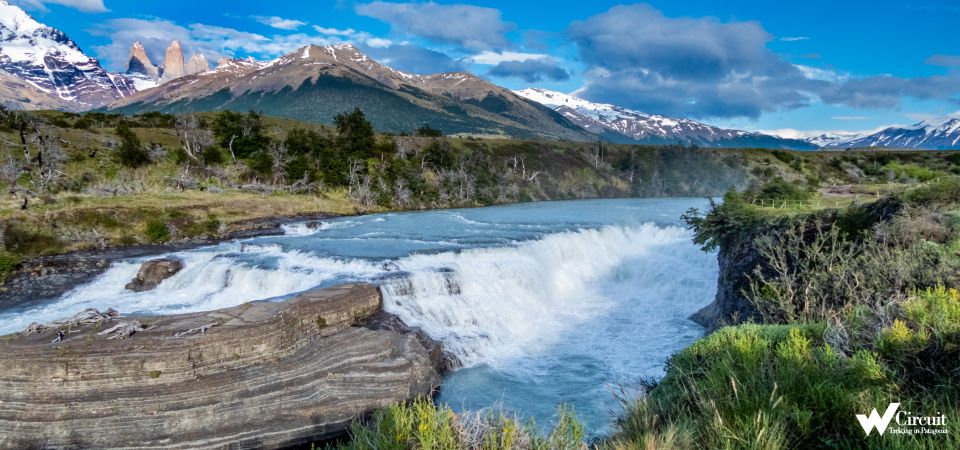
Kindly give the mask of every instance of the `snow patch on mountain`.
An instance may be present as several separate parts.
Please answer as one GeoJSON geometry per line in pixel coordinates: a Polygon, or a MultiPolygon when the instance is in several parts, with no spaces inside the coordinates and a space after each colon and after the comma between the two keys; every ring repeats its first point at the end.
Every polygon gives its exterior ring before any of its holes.
{"type": "Polygon", "coordinates": [[[128,96],[136,91],[135,84],[125,77],[109,73],[102,68],[97,60],[88,56],[63,32],[40,23],[24,11],[5,0],[0,0],[0,69],[28,83],[40,91],[71,102],[76,102],[79,108],[99,106],[111,101],[128,96]]]}
{"type": "Polygon", "coordinates": [[[614,105],[593,102],[570,95],[538,88],[529,88],[514,93],[551,108],[592,133],[601,134],[606,130],[622,135],[639,142],[660,144],[669,143],[679,143],[713,147],[755,146],[811,150],[818,146],[799,140],[787,139],[746,131],[725,129],[690,120],[640,112],[614,105]]]}

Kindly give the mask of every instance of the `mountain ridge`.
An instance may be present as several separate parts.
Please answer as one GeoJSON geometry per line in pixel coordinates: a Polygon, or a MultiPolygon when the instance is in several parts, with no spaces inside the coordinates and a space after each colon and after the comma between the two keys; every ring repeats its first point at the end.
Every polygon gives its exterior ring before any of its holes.
{"type": "Polygon", "coordinates": [[[554,111],[523,98],[508,90],[466,72],[425,75],[404,73],[379,63],[349,43],[326,47],[307,46],[269,62],[231,60],[213,70],[179,78],[108,105],[107,110],[133,113],[154,110],[171,113],[229,109],[234,110],[252,109],[283,117],[330,123],[336,114],[360,107],[379,130],[390,132],[410,132],[427,123],[449,134],[463,134],[586,140],[589,134],[554,111]]]}
{"type": "MultiPolygon", "coordinates": [[[[109,73],[101,67],[98,60],[85,54],[80,47],[63,32],[39,22],[20,8],[4,0],[0,0],[0,69],[25,83],[25,87],[36,92],[23,95],[37,97],[49,96],[65,102],[65,109],[80,110],[93,108],[132,94],[137,90],[132,81],[121,75],[109,73]]],[[[12,105],[31,109],[34,103],[14,101],[12,105]]]]}
{"type": "Polygon", "coordinates": [[[572,121],[595,134],[612,133],[645,144],[673,144],[696,145],[706,147],[741,147],[762,146],[800,150],[814,150],[818,148],[812,144],[801,140],[781,138],[760,133],[725,129],[690,120],[640,112],[614,105],[593,102],[571,95],[539,88],[529,88],[515,92],[520,95],[554,109],[572,121]]]}

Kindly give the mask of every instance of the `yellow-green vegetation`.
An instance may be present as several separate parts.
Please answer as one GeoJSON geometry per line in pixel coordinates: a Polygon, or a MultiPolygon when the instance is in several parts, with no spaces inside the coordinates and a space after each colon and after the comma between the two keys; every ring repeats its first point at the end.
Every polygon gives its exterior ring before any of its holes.
{"type": "Polygon", "coordinates": [[[651,389],[649,395],[631,406],[621,423],[621,431],[610,446],[617,449],[650,448],[649,442],[662,443],[654,448],[752,449],[819,448],[956,448],[959,444],[960,422],[947,419],[947,435],[864,434],[855,414],[868,414],[874,407],[882,411],[892,402],[900,402],[902,410],[921,415],[956,417],[960,412],[960,385],[957,374],[960,369],[960,296],[956,290],[941,287],[918,292],[891,313],[889,319],[860,329],[863,311],[848,311],[834,322],[791,325],[745,325],[723,328],[671,358],[667,376],[651,389]]]}
{"type": "Polygon", "coordinates": [[[230,191],[215,194],[198,191],[174,192],[157,191],[118,196],[101,196],[86,194],[63,194],[38,203],[25,210],[20,210],[15,200],[8,199],[0,204],[0,221],[4,226],[6,253],[0,259],[0,273],[5,265],[1,262],[13,260],[21,255],[31,256],[115,245],[126,245],[138,243],[158,243],[189,238],[215,238],[235,229],[246,221],[267,217],[288,217],[317,213],[352,214],[357,212],[357,205],[340,192],[330,192],[325,195],[261,194],[230,191]]]}
{"type": "Polygon", "coordinates": [[[701,245],[728,251],[744,242],[751,242],[759,262],[752,272],[742,274],[747,286],[742,293],[754,309],[753,323],[722,328],[670,358],[666,378],[648,385],[648,395],[631,404],[620,422],[620,432],[607,444],[614,449],[657,448],[751,449],[822,448],[957,448],[960,444],[960,422],[949,419],[960,416],[960,291],[960,253],[956,244],[960,231],[957,209],[960,204],[960,178],[944,178],[901,191],[870,205],[853,206],[844,210],[778,214],[743,201],[743,194],[729,192],[723,205],[715,205],[707,216],[688,215],[701,245]],[[947,416],[945,434],[865,433],[855,416],[896,403],[916,416],[947,416]]]}
{"type": "Polygon", "coordinates": [[[456,415],[448,406],[439,406],[427,399],[420,399],[408,404],[395,405],[378,412],[367,422],[358,422],[353,425],[350,434],[350,442],[337,448],[344,450],[404,450],[408,449],[431,450],[578,450],[584,447],[584,430],[577,420],[572,409],[560,408],[557,423],[551,432],[545,434],[533,423],[525,423],[497,412],[456,415]]]}

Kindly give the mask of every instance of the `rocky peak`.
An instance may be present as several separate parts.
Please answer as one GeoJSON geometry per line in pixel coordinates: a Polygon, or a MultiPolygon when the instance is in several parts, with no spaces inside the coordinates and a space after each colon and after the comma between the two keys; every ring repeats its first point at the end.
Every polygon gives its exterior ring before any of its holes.
{"type": "Polygon", "coordinates": [[[132,45],[128,62],[127,74],[138,74],[154,80],[159,79],[160,73],[159,68],[153,64],[141,43],[138,41],[132,45]]]}
{"type": "Polygon", "coordinates": [[[185,71],[185,75],[190,75],[204,72],[209,70],[209,63],[206,57],[202,54],[194,53],[186,64],[185,71]]]}
{"type": "Polygon", "coordinates": [[[166,51],[163,67],[163,74],[160,82],[165,82],[180,78],[186,75],[186,71],[183,54],[180,41],[174,40],[170,45],[166,51]]]}

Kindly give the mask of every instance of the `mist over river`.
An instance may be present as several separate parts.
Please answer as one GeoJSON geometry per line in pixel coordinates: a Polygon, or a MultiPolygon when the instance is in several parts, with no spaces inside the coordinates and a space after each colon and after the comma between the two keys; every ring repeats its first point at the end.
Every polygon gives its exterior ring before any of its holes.
{"type": "Polygon", "coordinates": [[[126,314],[169,314],[218,309],[254,300],[282,300],[305,290],[361,280],[381,285],[385,309],[440,341],[464,366],[446,378],[439,400],[457,409],[475,410],[496,405],[542,424],[551,422],[559,404],[572,404],[592,435],[609,432],[620,406],[612,393],[620,385],[635,385],[639,379],[662,376],[665,359],[703,334],[703,329],[687,318],[714,298],[717,275],[716,256],[700,251],[679,218],[688,208],[707,206],[703,199],[631,199],[552,202],[470,209],[380,214],[329,220],[313,228],[300,224],[288,226],[285,235],[229,242],[171,254],[185,261],[184,269],[152,291],[136,293],[124,289],[146,258],[117,262],[105,274],[45,305],[0,312],[0,335],[18,331],[35,322],[50,322],[89,308],[114,308],[126,314]]]}

